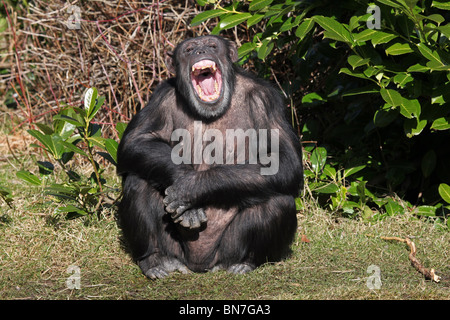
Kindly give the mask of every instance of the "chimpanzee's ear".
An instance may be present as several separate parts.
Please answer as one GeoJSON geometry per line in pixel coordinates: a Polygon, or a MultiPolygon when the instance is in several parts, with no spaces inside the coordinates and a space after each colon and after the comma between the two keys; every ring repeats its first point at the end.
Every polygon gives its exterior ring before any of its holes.
{"type": "Polygon", "coordinates": [[[230,58],[233,63],[237,61],[238,59],[238,55],[237,46],[235,42],[233,41],[228,41],[229,47],[229,54],[230,58]]]}
{"type": "Polygon", "coordinates": [[[174,74],[176,73],[176,69],[174,63],[174,53],[171,51],[167,53],[166,61],[165,59],[166,66],[170,73],[174,74]]]}

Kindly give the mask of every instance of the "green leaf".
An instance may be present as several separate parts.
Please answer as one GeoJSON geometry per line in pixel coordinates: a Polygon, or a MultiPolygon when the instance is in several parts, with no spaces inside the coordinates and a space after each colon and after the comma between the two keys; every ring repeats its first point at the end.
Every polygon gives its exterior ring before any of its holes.
{"type": "Polygon", "coordinates": [[[73,134],[77,126],[76,125],[65,120],[61,120],[61,117],[58,121],[58,117],[64,116],[68,117],[74,121],[74,122],[78,122],[74,117],[76,117],[80,119],[82,119],[82,117],[75,113],[77,112],[72,108],[67,108],[60,111],[59,114],[53,117],[54,122],[53,126],[55,130],[55,132],[59,134],[64,141],[65,141],[70,138],[73,134]]]}
{"type": "Polygon", "coordinates": [[[316,101],[325,101],[320,95],[314,92],[307,94],[304,96],[303,97],[301,102],[303,103],[301,104],[312,103],[316,101]]]}
{"type": "Polygon", "coordinates": [[[116,163],[117,163],[117,158],[118,142],[112,139],[106,139],[105,143],[105,147],[109,154],[116,163]]]}
{"type": "Polygon", "coordinates": [[[417,45],[417,46],[420,52],[425,58],[429,60],[433,63],[432,66],[437,66],[435,67],[444,66],[446,65],[441,61],[441,59],[436,51],[433,51],[424,44],[422,43],[421,43],[417,45]]]}
{"type": "Polygon", "coordinates": [[[450,2],[449,4],[448,0],[441,0],[439,1],[433,1],[431,5],[433,7],[435,7],[439,9],[446,10],[450,10],[450,2]]]}
{"type": "Polygon", "coordinates": [[[356,186],[357,195],[359,196],[361,202],[364,203],[366,200],[366,181],[360,181],[356,186]]]}
{"type": "Polygon", "coordinates": [[[370,58],[363,59],[363,58],[357,55],[352,55],[347,58],[348,62],[352,67],[354,69],[360,66],[366,65],[370,60],[370,58]]]}
{"type": "Polygon", "coordinates": [[[420,216],[435,216],[436,214],[436,208],[433,206],[429,206],[423,205],[425,206],[418,206],[418,207],[414,209],[413,213],[420,216]]]}
{"type": "MultiPolygon", "coordinates": [[[[81,117],[74,118],[66,115],[62,115],[58,114],[58,115],[53,116],[53,120],[61,120],[67,122],[76,126],[77,127],[85,127],[84,120],[81,120],[81,117]]],[[[78,115],[73,115],[76,116],[80,116],[78,115]]]]}
{"type": "Polygon", "coordinates": [[[450,186],[444,183],[443,183],[439,185],[438,191],[443,200],[450,204],[450,186]]]}
{"type": "Polygon", "coordinates": [[[74,132],[76,128],[76,126],[75,125],[68,122],[65,122],[61,129],[61,130],[59,133],[61,137],[64,141],[70,138],[74,132]]]}
{"type": "Polygon", "coordinates": [[[339,41],[349,43],[347,44],[352,44],[354,41],[351,34],[345,27],[345,26],[334,19],[329,17],[319,16],[315,16],[311,18],[316,22],[325,30],[324,35],[327,39],[328,38],[339,41]]]}
{"type": "Polygon", "coordinates": [[[397,36],[397,35],[380,31],[378,31],[372,36],[371,41],[374,47],[375,46],[379,44],[383,44],[388,42],[398,37],[397,36]]]}
{"type": "MultiPolygon", "coordinates": [[[[73,195],[77,187],[76,184],[71,185],[67,185],[54,183],[49,187],[46,188],[46,192],[53,195],[65,194],[66,195],[73,195]]],[[[75,199],[77,198],[72,198],[75,199]]]]}
{"type": "Polygon", "coordinates": [[[385,207],[386,213],[390,216],[392,216],[404,213],[404,209],[402,206],[392,199],[388,199],[388,200],[384,207],[385,207]]]}
{"type": "Polygon", "coordinates": [[[247,20],[247,27],[250,27],[260,22],[264,17],[264,15],[262,14],[254,14],[252,17],[247,20]]]}
{"type": "Polygon", "coordinates": [[[339,191],[339,187],[335,184],[331,183],[329,183],[324,185],[313,189],[312,191],[322,194],[333,194],[339,191]]]}
{"type": "MultiPolygon", "coordinates": [[[[367,18],[368,18],[369,14],[365,14],[367,15],[357,16],[352,16],[349,21],[348,25],[348,29],[351,31],[352,31],[359,27],[361,23],[362,23],[366,22],[367,18]]],[[[352,34],[353,38],[354,40],[354,34],[352,34]]]]}
{"type": "Polygon", "coordinates": [[[418,118],[420,115],[421,111],[421,107],[419,101],[416,99],[410,100],[402,97],[402,102],[400,106],[400,110],[401,114],[407,118],[411,118],[414,117],[418,118]]]}
{"type": "Polygon", "coordinates": [[[399,42],[395,43],[386,49],[385,51],[387,55],[400,55],[410,53],[414,51],[408,43],[397,43],[399,42]]]}
{"type": "Polygon", "coordinates": [[[420,120],[416,118],[411,118],[413,119],[406,119],[404,122],[404,131],[408,138],[412,138],[414,136],[418,135],[422,132],[425,127],[427,123],[427,120],[420,120]]]}
{"type": "Polygon", "coordinates": [[[73,205],[66,205],[68,206],[63,206],[58,208],[57,211],[59,213],[77,213],[81,215],[87,215],[88,213],[88,212],[73,205]]]}
{"type": "Polygon", "coordinates": [[[406,73],[398,73],[393,79],[394,81],[400,88],[404,88],[406,84],[413,81],[414,80],[412,76],[410,74],[406,73]]]}
{"type": "Polygon", "coordinates": [[[322,147],[318,147],[313,150],[313,151],[310,159],[312,167],[313,168],[316,175],[321,171],[325,164],[326,163],[327,153],[326,149],[322,147]]]}
{"type": "Polygon", "coordinates": [[[89,111],[87,115],[88,115],[88,120],[91,121],[95,116],[103,104],[105,100],[105,97],[103,96],[96,98],[95,104],[89,111]]]}
{"type": "Polygon", "coordinates": [[[119,138],[122,138],[124,132],[127,126],[127,123],[119,122],[116,125],[116,129],[119,135],[119,138]]]}
{"type": "Polygon", "coordinates": [[[29,132],[28,133],[37,139],[43,144],[45,149],[52,154],[55,159],[60,159],[64,151],[64,149],[61,143],[62,139],[59,135],[55,133],[51,135],[45,135],[39,131],[31,129],[27,131],[29,132]]]}
{"type": "Polygon", "coordinates": [[[238,57],[241,58],[245,56],[251,52],[255,50],[256,46],[254,43],[248,42],[239,47],[238,52],[238,57]]]}
{"type": "Polygon", "coordinates": [[[105,140],[106,139],[100,136],[90,136],[86,138],[88,139],[87,140],[94,145],[95,145],[103,149],[105,149],[105,144],[104,146],[105,140]]]}
{"type": "Polygon", "coordinates": [[[283,8],[283,4],[275,4],[273,5],[268,7],[266,13],[265,11],[265,16],[266,18],[276,16],[281,12],[283,8]]]}
{"type": "Polygon", "coordinates": [[[403,103],[403,97],[396,91],[392,89],[388,89],[382,88],[380,89],[380,93],[384,100],[392,106],[394,107],[399,106],[403,103]]]}
{"type": "Polygon", "coordinates": [[[442,15],[438,14],[434,14],[430,15],[426,17],[425,18],[432,21],[436,22],[438,25],[443,22],[445,21],[445,19],[442,15]]]}
{"type": "Polygon", "coordinates": [[[39,168],[39,173],[42,175],[48,175],[52,173],[53,173],[54,169],[54,165],[50,162],[46,161],[38,161],[36,162],[39,168]]]}
{"type": "Polygon", "coordinates": [[[264,59],[269,55],[272,50],[274,46],[274,44],[272,40],[270,39],[264,39],[262,42],[261,48],[260,46],[258,49],[258,58],[262,60],[266,60],[264,59]]]}
{"type": "Polygon", "coordinates": [[[74,145],[74,144],[64,141],[60,142],[64,145],[64,147],[70,151],[80,154],[86,157],[88,157],[88,154],[81,149],[74,145]]]}
{"type": "Polygon", "coordinates": [[[367,41],[372,39],[375,34],[379,32],[375,29],[366,29],[361,32],[356,34],[354,33],[353,32],[353,37],[356,42],[362,42],[367,41]]]}
{"type": "Polygon", "coordinates": [[[250,11],[256,11],[264,8],[269,6],[273,1],[274,0],[255,0],[251,2],[248,9],[250,11]]]}
{"type": "Polygon", "coordinates": [[[398,4],[390,0],[379,0],[377,1],[388,6],[396,8],[400,8],[401,6],[398,4]]]}
{"type": "Polygon", "coordinates": [[[347,177],[356,173],[360,171],[366,167],[366,165],[361,165],[363,166],[359,166],[347,169],[344,170],[344,177],[347,177]]]}
{"type": "Polygon", "coordinates": [[[282,24],[279,30],[279,32],[286,32],[292,29],[298,25],[297,21],[296,23],[297,18],[295,21],[293,17],[288,17],[286,21],[282,24]]]}
{"type": "Polygon", "coordinates": [[[33,123],[46,135],[50,135],[54,133],[53,129],[47,125],[46,124],[38,123],[33,123]]]}
{"type": "Polygon", "coordinates": [[[334,179],[336,178],[336,169],[332,167],[328,164],[326,164],[323,170],[323,173],[327,175],[329,178],[334,179]]]}
{"type": "Polygon", "coordinates": [[[97,88],[93,87],[87,90],[84,97],[84,109],[85,109],[87,114],[89,115],[94,107],[95,106],[98,94],[97,88]]]}
{"type": "Polygon", "coordinates": [[[217,9],[215,10],[210,10],[202,12],[195,16],[191,21],[191,26],[195,26],[199,25],[203,22],[209,19],[220,16],[221,15],[227,13],[223,10],[221,9],[217,9]]]}
{"type": "Polygon", "coordinates": [[[433,121],[432,126],[431,124],[431,129],[438,130],[446,130],[450,129],[450,118],[442,117],[433,121]]]}
{"type": "Polygon", "coordinates": [[[297,197],[299,198],[295,198],[295,202],[296,208],[297,211],[302,210],[303,210],[305,206],[304,205],[304,201],[302,197],[297,197]]]}
{"type": "Polygon", "coordinates": [[[450,23],[446,23],[448,24],[438,27],[438,30],[448,38],[446,39],[450,39],[450,23]]]}
{"type": "Polygon", "coordinates": [[[314,20],[310,18],[307,18],[300,24],[295,33],[295,34],[299,39],[300,41],[311,31],[315,24],[314,20]]]}
{"type": "Polygon", "coordinates": [[[414,8],[419,0],[396,0],[402,3],[403,1],[405,6],[411,9],[413,9],[414,8]]]}
{"type": "Polygon", "coordinates": [[[46,135],[42,133],[39,131],[32,129],[27,130],[27,132],[35,138],[45,146],[50,143],[50,135],[46,135]]]}
{"type": "MultiPolygon", "coordinates": [[[[287,2],[286,6],[280,8],[280,10],[275,10],[275,15],[270,14],[271,17],[266,25],[271,26],[275,24],[283,23],[285,19],[284,17],[289,13],[293,11],[294,5],[292,4],[288,4],[287,2]]],[[[271,8],[272,8],[276,6],[275,4],[274,6],[268,7],[271,8]]],[[[267,17],[268,12],[267,11],[265,16],[267,17]]]]}
{"type": "Polygon", "coordinates": [[[17,172],[16,171],[16,176],[21,179],[31,184],[36,185],[41,185],[42,183],[42,182],[39,177],[36,176],[30,172],[28,171],[22,170],[17,172]]]}
{"type": "Polygon", "coordinates": [[[407,71],[410,72],[422,72],[422,73],[430,71],[430,69],[429,67],[419,63],[414,65],[413,65],[408,68],[407,71]]]}
{"type": "Polygon", "coordinates": [[[249,13],[238,13],[221,20],[219,26],[222,30],[231,28],[247,20],[253,16],[249,13]]]}

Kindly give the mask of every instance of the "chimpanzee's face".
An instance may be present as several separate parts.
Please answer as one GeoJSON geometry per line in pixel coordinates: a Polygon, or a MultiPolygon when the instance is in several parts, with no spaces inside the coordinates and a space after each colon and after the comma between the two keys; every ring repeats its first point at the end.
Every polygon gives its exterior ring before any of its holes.
{"type": "Polygon", "coordinates": [[[219,61],[218,57],[226,57],[227,51],[223,43],[212,37],[208,37],[189,41],[182,46],[180,53],[180,60],[184,60],[190,71],[190,77],[191,83],[197,98],[203,102],[212,103],[216,102],[222,95],[222,72],[223,66],[219,61]]]}
{"type": "Polygon", "coordinates": [[[177,46],[171,60],[177,76],[177,88],[197,114],[206,118],[216,117],[222,115],[227,109],[230,103],[234,88],[234,81],[233,64],[237,59],[237,50],[233,43],[221,38],[213,36],[206,36],[185,40],[177,46]]]}

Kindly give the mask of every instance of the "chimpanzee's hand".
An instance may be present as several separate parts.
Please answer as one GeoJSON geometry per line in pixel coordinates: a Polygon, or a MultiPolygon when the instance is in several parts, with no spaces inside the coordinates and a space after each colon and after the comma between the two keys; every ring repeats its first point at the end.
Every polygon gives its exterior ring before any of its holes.
{"type": "Polygon", "coordinates": [[[207,220],[206,214],[202,208],[197,208],[199,209],[189,209],[187,210],[181,215],[176,218],[172,218],[175,223],[179,223],[182,226],[189,229],[196,229],[200,228],[202,224],[206,222],[207,220]]]}
{"type": "Polygon", "coordinates": [[[173,186],[169,186],[165,191],[165,195],[166,195],[163,200],[163,202],[166,208],[165,208],[168,213],[171,213],[172,217],[172,218],[176,218],[182,214],[187,210],[191,208],[191,205],[189,201],[184,200],[180,200],[182,196],[180,192],[173,186]]]}
{"type": "Polygon", "coordinates": [[[178,191],[176,187],[173,186],[166,188],[165,193],[166,196],[163,200],[164,205],[167,212],[171,214],[171,217],[175,223],[179,223],[184,227],[191,229],[195,229],[200,227],[202,223],[207,222],[206,214],[202,208],[192,208],[191,202],[183,200],[179,200],[181,196],[181,192],[178,191]]]}

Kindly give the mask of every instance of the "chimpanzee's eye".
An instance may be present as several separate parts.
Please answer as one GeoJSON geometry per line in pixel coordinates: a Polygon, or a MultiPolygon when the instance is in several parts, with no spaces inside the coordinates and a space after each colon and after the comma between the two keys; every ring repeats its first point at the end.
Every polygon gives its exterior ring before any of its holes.
{"type": "Polygon", "coordinates": [[[185,49],[186,54],[187,53],[189,53],[194,49],[192,47],[189,47],[185,49]]]}

